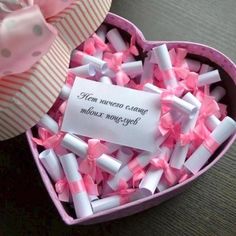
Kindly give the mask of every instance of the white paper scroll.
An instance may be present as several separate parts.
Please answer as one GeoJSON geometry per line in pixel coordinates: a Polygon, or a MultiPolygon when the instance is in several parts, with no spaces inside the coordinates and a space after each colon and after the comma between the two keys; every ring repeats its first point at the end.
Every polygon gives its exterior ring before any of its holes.
{"type": "MultiPolygon", "coordinates": [[[[75,155],[71,153],[59,157],[62,164],[66,177],[69,183],[80,182],[83,184],[81,175],[80,174],[78,170],[78,164],[75,155]]],[[[86,191],[79,191],[75,193],[71,192],[74,205],[75,209],[76,215],[78,218],[87,217],[93,214],[92,208],[89,199],[88,195],[86,191]]]]}
{"type": "MultiPolygon", "coordinates": [[[[119,186],[120,181],[123,180],[127,182],[128,181],[132,178],[133,174],[134,173],[130,170],[129,166],[134,163],[134,166],[139,167],[139,166],[143,168],[147,166],[153,157],[157,155],[158,154],[154,154],[147,152],[143,152],[140,154],[135,158],[127,165],[122,168],[121,169],[114,177],[107,182],[111,189],[112,188],[113,190],[117,190],[119,186]]],[[[159,154],[159,149],[158,152],[159,154]]]]}
{"type": "Polygon", "coordinates": [[[221,81],[220,74],[219,76],[219,71],[217,70],[213,70],[215,71],[212,71],[199,75],[197,86],[200,87],[211,84],[221,81]]]}
{"type": "Polygon", "coordinates": [[[134,154],[134,152],[132,151],[133,150],[127,147],[121,147],[118,151],[116,156],[117,160],[121,161],[122,164],[121,167],[122,168],[128,163],[130,162],[134,154]]]}
{"type": "MultiPolygon", "coordinates": [[[[104,42],[105,42],[106,38],[107,29],[106,25],[101,25],[97,31],[96,33],[99,38],[104,42]]],[[[93,55],[97,58],[102,59],[103,57],[103,50],[99,48],[97,48],[95,54],[93,55]]]]}
{"type": "Polygon", "coordinates": [[[107,84],[111,84],[109,85],[113,84],[111,79],[107,76],[103,76],[99,79],[100,81],[101,82],[107,84]]]}
{"type": "MultiPolygon", "coordinates": [[[[107,38],[113,47],[117,52],[123,52],[127,50],[128,49],[128,45],[127,44],[124,40],[119,32],[116,28],[112,28],[107,34],[107,38]]],[[[128,55],[126,62],[136,61],[132,55],[128,55]]]]}
{"type": "MultiPolygon", "coordinates": [[[[170,57],[166,44],[163,44],[152,49],[155,60],[158,65],[161,72],[167,72],[169,71],[171,72],[173,70],[171,61],[170,57]]],[[[163,78],[163,81],[167,89],[172,89],[176,87],[177,87],[178,83],[176,78],[175,73],[172,73],[172,76],[167,78],[164,73],[162,74],[163,78]]]]}
{"type": "MultiPolygon", "coordinates": [[[[220,120],[214,115],[212,115],[207,118],[205,123],[206,123],[207,128],[211,131],[212,131],[220,124],[220,120]]],[[[216,87],[212,90],[210,95],[214,97],[217,102],[219,101],[225,96],[226,92],[224,88],[222,87],[218,86],[216,87]]]]}
{"type": "Polygon", "coordinates": [[[62,89],[59,95],[59,97],[63,100],[67,100],[69,97],[71,90],[71,88],[67,85],[63,85],[62,89]]]}
{"type": "Polygon", "coordinates": [[[54,149],[47,149],[45,150],[39,154],[39,159],[43,165],[49,175],[55,183],[58,181],[63,179],[64,177],[64,173],[61,166],[60,162],[58,158],[53,150],[54,149]]]}
{"type": "Polygon", "coordinates": [[[59,129],[58,123],[48,115],[46,113],[41,119],[38,124],[40,126],[46,129],[52,133],[53,134],[54,134],[58,133],[59,129]]]}
{"type": "Polygon", "coordinates": [[[150,62],[150,60],[149,56],[145,58],[143,68],[143,72],[141,76],[140,83],[141,84],[145,84],[146,82],[150,82],[148,83],[152,82],[153,78],[154,70],[154,64],[150,62]]]}
{"type": "MultiPolygon", "coordinates": [[[[182,128],[181,133],[185,135],[192,131],[193,130],[195,126],[199,115],[199,111],[201,106],[201,104],[195,96],[190,93],[187,93],[182,99],[192,104],[197,107],[197,110],[193,117],[189,118],[190,117],[186,117],[182,123],[182,128]]],[[[177,169],[181,169],[182,168],[188,153],[189,147],[190,144],[183,145],[182,146],[180,141],[177,141],[170,159],[170,166],[177,169]]]]}
{"type": "Polygon", "coordinates": [[[82,65],[93,64],[97,71],[100,71],[98,72],[103,73],[107,70],[108,66],[106,62],[100,59],[93,56],[91,56],[87,54],[80,51],[74,51],[72,58],[72,60],[81,64],[82,65]]]}
{"type": "MultiPolygon", "coordinates": [[[[148,169],[145,176],[142,180],[139,185],[139,189],[143,190],[147,192],[147,195],[153,195],[159,183],[164,171],[163,169],[158,169],[155,167],[151,165],[148,169]]],[[[162,147],[161,150],[160,156],[159,158],[165,157],[167,162],[170,157],[172,151],[170,148],[166,147],[162,147]]]]}
{"type": "MultiPolygon", "coordinates": [[[[185,100],[178,97],[174,95],[172,97],[171,95],[171,100],[169,100],[169,104],[176,110],[180,112],[182,112],[187,115],[191,118],[194,116],[197,110],[197,107],[194,105],[190,103],[185,101],[185,100]]],[[[144,86],[144,91],[151,92],[159,94],[159,95],[163,93],[163,90],[152,84],[148,83],[147,82],[144,86]]]]}
{"type": "Polygon", "coordinates": [[[86,64],[86,65],[70,68],[69,71],[70,72],[76,75],[77,76],[85,78],[95,76],[96,74],[95,66],[92,64],[86,64]]]}
{"type": "Polygon", "coordinates": [[[133,77],[138,76],[136,75],[141,75],[143,71],[143,66],[142,61],[134,61],[136,62],[131,62],[123,63],[121,66],[121,70],[123,70],[128,76],[133,77]]]}
{"type": "MultiPolygon", "coordinates": [[[[86,143],[81,139],[73,135],[67,133],[64,137],[61,144],[62,144],[62,146],[71,151],[77,155],[82,158],[85,158],[87,153],[88,148],[88,144],[86,143]]],[[[103,170],[111,174],[112,175],[116,174],[119,170],[121,166],[121,162],[110,156],[105,154],[103,154],[95,160],[98,166],[99,167],[103,170]]]]}
{"type": "MultiPolygon", "coordinates": [[[[196,174],[206,163],[212,154],[202,143],[189,158],[185,163],[184,165],[188,170],[194,174],[196,174]]],[[[213,131],[209,136],[213,139],[220,145],[225,141],[234,133],[236,129],[236,125],[235,121],[231,118],[229,117],[225,117],[221,122],[213,131]]]]}

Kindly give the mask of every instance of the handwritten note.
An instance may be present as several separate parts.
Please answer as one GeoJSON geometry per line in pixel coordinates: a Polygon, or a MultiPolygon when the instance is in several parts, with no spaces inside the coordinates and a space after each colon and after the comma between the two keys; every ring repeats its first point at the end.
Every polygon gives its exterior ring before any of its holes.
{"type": "Polygon", "coordinates": [[[135,90],[114,85],[103,84],[103,83],[80,78],[76,78],[68,102],[63,121],[61,130],[67,132],[98,139],[121,145],[137,148],[142,150],[153,151],[156,149],[156,132],[157,126],[160,116],[160,96],[156,94],[135,90]]]}

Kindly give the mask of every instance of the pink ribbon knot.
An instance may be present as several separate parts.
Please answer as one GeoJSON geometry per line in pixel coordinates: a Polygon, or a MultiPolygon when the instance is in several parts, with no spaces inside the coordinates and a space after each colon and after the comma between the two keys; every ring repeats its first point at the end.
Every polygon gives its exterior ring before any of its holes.
{"type": "Polygon", "coordinates": [[[173,120],[173,118],[170,113],[165,113],[167,114],[162,115],[159,122],[159,129],[161,133],[163,136],[169,133],[175,137],[175,138],[179,136],[180,130],[181,129],[180,124],[173,120]]]}
{"type": "Polygon", "coordinates": [[[176,175],[173,169],[174,168],[171,168],[166,160],[158,158],[154,158],[151,160],[151,164],[157,169],[162,169],[164,173],[163,173],[165,178],[167,182],[170,186],[174,185],[176,183],[177,179],[176,175]]]}
{"type": "Polygon", "coordinates": [[[55,189],[58,194],[58,196],[59,200],[65,202],[69,202],[69,188],[68,183],[65,177],[64,179],[58,180],[55,184],[55,189]]]}
{"type": "Polygon", "coordinates": [[[109,48],[101,39],[96,33],[94,33],[91,38],[87,39],[84,43],[83,50],[86,54],[93,55],[94,55],[98,48],[99,49],[103,51],[105,51],[109,50],[109,48]]]}
{"type": "Polygon", "coordinates": [[[32,138],[33,142],[35,142],[37,145],[45,147],[47,149],[52,148],[54,149],[59,146],[64,136],[64,133],[62,132],[56,133],[58,134],[51,135],[50,132],[45,129],[40,127],[38,133],[39,131],[39,138],[32,138]]]}
{"type": "Polygon", "coordinates": [[[102,181],[103,177],[100,169],[98,168],[97,167],[96,163],[96,159],[102,155],[104,153],[106,153],[107,149],[107,148],[105,145],[101,144],[100,140],[94,139],[89,139],[88,142],[88,146],[87,155],[85,159],[80,163],[80,169],[82,173],[86,174],[91,175],[92,179],[98,183],[101,181],[102,181]]]}
{"type": "Polygon", "coordinates": [[[180,134],[180,142],[181,146],[184,146],[195,140],[195,133],[191,131],[185,134],[180,134]]]}

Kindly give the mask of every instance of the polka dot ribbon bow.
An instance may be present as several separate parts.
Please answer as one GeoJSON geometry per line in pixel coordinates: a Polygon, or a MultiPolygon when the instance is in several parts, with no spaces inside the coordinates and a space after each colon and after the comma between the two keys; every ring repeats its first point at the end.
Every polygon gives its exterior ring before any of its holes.
{"type": "Polygon", "coordinates": [[[26,131],[37,123],[40,119],[50,108],[58,97],[60,90],[66,79],[70,57],[72,50],[79,46],[82,42],[95,32],[104,20],[110,8],[112,0],[0,0],[0,101],[0,140],[4,140],[15,136],[26,131]]]}

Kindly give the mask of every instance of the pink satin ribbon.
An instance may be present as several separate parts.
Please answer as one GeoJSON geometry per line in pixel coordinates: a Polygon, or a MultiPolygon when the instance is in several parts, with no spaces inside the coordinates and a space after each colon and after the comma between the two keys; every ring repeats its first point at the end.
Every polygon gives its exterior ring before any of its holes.
{"type": "Polygon", "coordinates": [[[108,52],[109,48],[106,43],[103,42],[99,36],[95,33],[94,33],[92,37],[88,39],[84,42],[83,51],[88,54],[90,55],[94,55],[98,49],[102,50],[103,51],[107,50],[108,52]]]}
{"type": "Polygon", "coordinates": [[[181,146],[184,146],[195,140],[195,133],[191,131],[185,134],[180,134],[180,142],[181,146]]]}
{"type": "Polygon", "coordinates": [[[39,137],[41,138],[32,138],[32,141],[36,143],[36,144],[40,146],[44,146],[46,149],[51,148],[55,148],[60,145],[61,142],[64,136],[64,133],[60,132],[54,135],[52,135],[45,129],[40,127],[39,130],[39,137]]]}
{"type": "Polygon", "coordinates": [[[53,0],[43,1],[39,0],[31,1],[23,1],[18,0],[11,3],[3,2],[0,6],[0,48],[0,78],[7,75],[21,73],[29,69],[46,54],[57,36],[57,31],[53,26],[47,23],[45,19],[56,15],[67,7],[73,2],[72,0],[64,1],[57,1],[53,0]]]}
{"type": "Polygon", "coordinates": [[[102,155],[104,153],[106,153],[107,149],[107,147],[101,143],[100,142],[99,140],[95,139],[89,139],[88,142],[88,149],[86,158],[80,163],[80,171],[85,174],[89,174],[95,182],[95,179],[97,183],[101,182],[103,178],[103,176],[100,169],[96,167],[96,159],[102,155]]]}
{"type": "Polygon", "coordinates": [[[214,136],[213,138],[210,134],[203,143],[203,146],[212,154],[215,152],[220,145],[217,141],[217,140],[214,139],[214,136]]]}
{"type": "Polygon", "coordinates": [[[133,36],[132,36],[130,41],[130,45],[128,49],[123,52],[123,61],[126,61],[127,59],[130,55],[137,56],[139,55],[139,52],[135,44],[136,44],[136,38],[133,36]]]}
{"type": "Polygon", "coordinates": [[[167,114],[162,115],[159,122],[159,130],[162,135],[167,135],[165,134],[170,133],[174,137],[178,137],[180,133],[181,128],[179,123],[173,120],[173,118],[170,113],[165,113],[167,114]]]}
{"type": "Polygon", "coordinates": [[[61,180],[60,180],[55,183],[55,189],[58,194],[58,196],[59,200],[65,202],[69,202],[69,192],[68,183],[66,179],[65,178],[61,180]]]}
{"type": "Polygon", "coordinates": [[[83,179],[76,181],[72,181],[67,184],[69,184],[69,188],[72,195],[74,195],[78,193],[85,192],[86,192],[86,189],[84,184],[83,179]]]}
{"type": "Polygon", "coordinates": [[[169,165],[166,160],[165,160],[158,158],[153,158],[151,161],[151,163],[154,167],[158,169],[162,169],[164,172],[164,176],[167,182],[170,186],[174,185],[176,183],[177,179],[176,175],[174,171],[169,165]]]}
{"type": "Polygon", "coordinates": [[[129,164],[127,165],[131,173],[133,173],[133,175],[139,171],[142,170],[143,167],[140,165],[137,158],[133,159],[131,162],[127,163],[129,164]]]}

